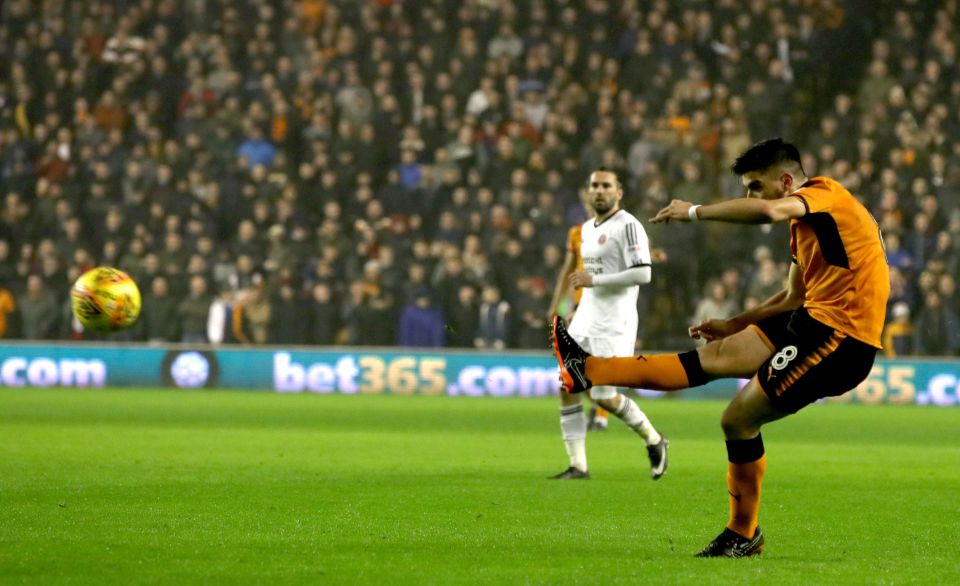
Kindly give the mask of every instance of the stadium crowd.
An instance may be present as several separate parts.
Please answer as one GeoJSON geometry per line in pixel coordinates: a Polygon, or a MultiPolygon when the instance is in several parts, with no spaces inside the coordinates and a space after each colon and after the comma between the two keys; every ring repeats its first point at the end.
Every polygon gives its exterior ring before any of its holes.
{"type": "MultiPolygon", "coordinates": [[[[89,338],[70,317],[68,291],[74,278],[95,264],[114,265],[132,274],[143,291],[143,313],[136,327],[113,337],[148,341],[544,348],[549,295],[563,258],[567,228],[586,219],[579,195],[588,173],[601,165],[617,171],[625,184],[625,207],[644,222],[672,197],[703,203],[743,193],[728,165],[752,141],[780,135],[802,147],[807,175],[827,174],[841,181],[874,213],[885,237],[894,282],[885,343],[887,353],[933,355],[960,354],[960,139],[960,9],[958,0],[462,0],[6,0],[0,12],[0,337],[35,339],[89,338]]],[[[653,246],[662,252],[652,283],[641,290],[641,347],[677,348],[691,320],[729,315],[780,290],[790,260],[785,226],[756,231],[719,225],[671,226],[669,235],[647,223],[653,246]]]]}

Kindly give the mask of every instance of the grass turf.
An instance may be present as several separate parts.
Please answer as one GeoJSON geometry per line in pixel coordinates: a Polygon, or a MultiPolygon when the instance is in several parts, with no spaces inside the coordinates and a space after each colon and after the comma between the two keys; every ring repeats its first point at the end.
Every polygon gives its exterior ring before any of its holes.
{"type": "Polygon", "coordinates": [[[588,436],[592,480],[566,483],[544,479],[567,465],[558,430],[556,400],[367,396],[325,396],[232,392],[0,390],[0,583],[57,583],[594,584],[831,583],[960,583],[960,409],[819,405],[764,430],[768,461],[761,518],[768,549],[758,560],[701,560],[692,558],[726,523],[725,453],[718,422],[723,403],[661,400],[641,404],[671,440],[669,473],[657,483],[649,479],[645,453],[635,436],[614,420],[608,432],[588,436]]]}

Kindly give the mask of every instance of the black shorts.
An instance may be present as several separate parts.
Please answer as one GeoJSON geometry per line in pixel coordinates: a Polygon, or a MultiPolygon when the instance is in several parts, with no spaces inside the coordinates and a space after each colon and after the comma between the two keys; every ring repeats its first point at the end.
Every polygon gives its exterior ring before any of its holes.
{"type": "Polygon", "coordinates": [[[821,398],[840,395],[855,387],[869,375],[877,352],[876,348],[846,335],[810,317],[804,307],[765,318],[754,325],[775,352],[758,370],[756,377],[760,387],[777,409],[792,413],[821,398]]]}

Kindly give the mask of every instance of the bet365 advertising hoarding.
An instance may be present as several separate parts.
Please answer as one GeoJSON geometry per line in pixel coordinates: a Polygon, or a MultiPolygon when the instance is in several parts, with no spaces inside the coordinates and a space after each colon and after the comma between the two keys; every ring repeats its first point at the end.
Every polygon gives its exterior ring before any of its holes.
{"type": "MultiPolygon", "coordinates": [[[[423,395],[514,397],[538,397],[558,394],[559,386],[555,364],[549,354],[511,352],[495,353],[352,348],[260,348],[254,349],[173,346],[8,343],[0,345],[0,387],[166,387],[182,389],[220,388],[225,389],[266,390],[288,393],[315,393],[423,395]]],[[[960,360],[882,360],[876,363],[869,377],[857,389],[831,401],[879,404],[960,405],[960,360]]],[[[669,395],[680,398],[730,397],[746,380],[718,380],[704,386],[669,395]]],[[[641,391],[644,396],[661,397],[666,394],[641,391]]]]}

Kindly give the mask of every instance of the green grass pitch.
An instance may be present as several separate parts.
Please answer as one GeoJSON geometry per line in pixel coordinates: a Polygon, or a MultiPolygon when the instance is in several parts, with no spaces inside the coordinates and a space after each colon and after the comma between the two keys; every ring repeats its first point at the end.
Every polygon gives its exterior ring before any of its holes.
{"type": "Polygon", "coordinates": [[[671,440],[670,468],[663,480],[651,482],[640,440],[615,420],[608,432],[588,436],[592,480],[575,482],[547,481],[545,477],[565,467],[555,399],[484,399],[429,397],[282,395],[268,393],[137,390],[84,391],[0,389],[0,582],[7,583],[532,584],[960,584],[960,409],[821,405],[765,428],[768,463],[761,517],[768,545],[760,559],[702,560],[691,557],[726,523],[725,453],[718,422],[723,403],[673,400],[645,401],[641,404],[671,440]]]}

